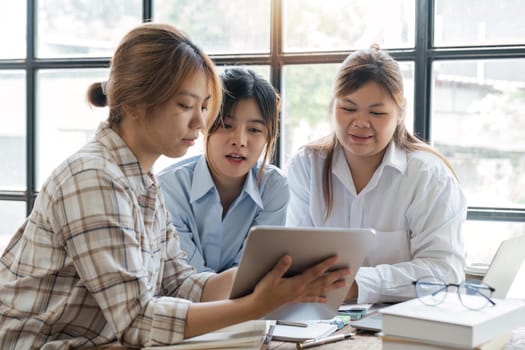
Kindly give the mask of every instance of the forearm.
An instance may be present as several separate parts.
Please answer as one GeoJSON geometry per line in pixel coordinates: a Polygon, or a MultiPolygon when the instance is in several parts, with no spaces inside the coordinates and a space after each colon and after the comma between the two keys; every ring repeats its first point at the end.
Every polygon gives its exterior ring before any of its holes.
{"type": "Polygon", "coordinates": [[[253,302],[253,293],[248,296],[232,300],[226,300],[210,302],[196,303],[191,304],[188,311],[184,333],[185,338],[191,337],[215,330],[234,324],[249,320],[260,318],[267,312],[261,308],[258,308],[257,303],[253,302]]]}
{"type": "Polygon", "coordinates": [[[237,268],[231,268],[219,274],[214,275],[209,278],[206,283],[203,289],[201,297],[201,302],[214,301],[228,299],[230,294],[231,289],[237,268]]]}

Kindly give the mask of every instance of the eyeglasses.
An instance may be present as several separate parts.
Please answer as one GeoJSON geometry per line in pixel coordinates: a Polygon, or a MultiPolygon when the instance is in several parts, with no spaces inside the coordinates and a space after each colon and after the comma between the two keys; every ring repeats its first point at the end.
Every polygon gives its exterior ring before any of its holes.
{"type": "Polygon", "coordinates": [[[412,282],[416,289],[416,295],[421,302],[426,305],[435,306],[440,304],[444,301],[449,287],[456,287],[459,300],[466,308],[473,310],[479,310],[486,307],[490,302],[493,306],[497,304],[491,299],[492,294],[495,290],[495,289],[485,284],[479,283],[476,281],[466,281],[460,284],[456,284],[452,283],[448,284],[441,280],[434,277],[424,277],[412,282]]]}

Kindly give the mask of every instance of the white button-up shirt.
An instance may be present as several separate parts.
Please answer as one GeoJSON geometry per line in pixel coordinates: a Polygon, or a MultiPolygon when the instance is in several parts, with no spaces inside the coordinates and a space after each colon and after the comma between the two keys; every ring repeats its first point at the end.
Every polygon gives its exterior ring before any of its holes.
{"type": "Polygon", "coordinates": [[[373,228],[376,232],[375,244],[356,275],[360,303],[371,303],[397,301],[415,297],[415,289],[411,282],[425,275],[437,276],[448,282],[459,282],[464,278],[465,252],[461,232],[461,225],[466,216],[466,200],[455,177],[441,159],[432,153],[423,151],[407,152],[399,148],[392,142],[388,147],[382,162],[364,189],[358,195],[343,151],[340,147],[335,150],[332,169],[333,205],[331,215],[325,219],[326,208],[322,190],[322,174],[326,154],[309,146],[302,148],[290,161],[287,168],[291,197],[287,214],[287,226],[317,226],[373,228]]]}

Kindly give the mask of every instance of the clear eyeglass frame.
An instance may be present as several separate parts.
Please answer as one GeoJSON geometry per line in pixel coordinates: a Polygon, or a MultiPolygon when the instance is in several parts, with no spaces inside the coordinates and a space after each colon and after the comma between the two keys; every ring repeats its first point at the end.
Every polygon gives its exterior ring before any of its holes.
{"type": "Polygon", "coordinates": [[[494,306],[496,305],[495,301],[491,299],[492,294],[495,290],[494,288],[478,281],[465,281],[459,284],[453,283],[447,283],[437,278],[430,276],[424,277],[412,282],[416,290],[416,296],[423,304],[431,306],[436,306],[440,304],[445,300],[449,287],[456,287],[458,297],[462,305],[468,309],[473,310],[481,310],[490,304],[494,306]]]}

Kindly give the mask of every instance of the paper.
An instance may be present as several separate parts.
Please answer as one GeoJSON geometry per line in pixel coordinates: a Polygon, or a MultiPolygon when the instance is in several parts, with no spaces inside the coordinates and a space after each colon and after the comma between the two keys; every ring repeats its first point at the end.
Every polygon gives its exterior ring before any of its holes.
{"type": "Polygon", "coordinates": [[[337,330],[337,325],[326,321],[316,321],[303,321],[308,326],[303,327],[280,325],[276,325],[274,330],[272,339],[280,341],[301,342],[309,339],[313,339],[322,338],[327,336],[333,333],[337,330]]]}
{"type": "Polygon", "coordinates": [[[230,326],[219,330],[194,337],[186,339],[182,342],[177,344],[162,346],[155,346],[143,348],[143,350],[194,350],[217,349],[260,349],[266,339],[266,335],[269,327],[273,325],[273,321],[256,320],[254,321],[249,321],[230,326]]]}

